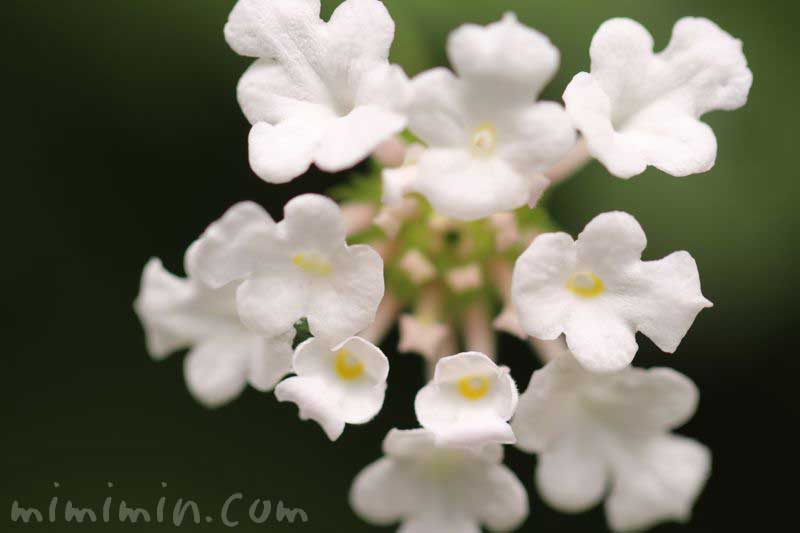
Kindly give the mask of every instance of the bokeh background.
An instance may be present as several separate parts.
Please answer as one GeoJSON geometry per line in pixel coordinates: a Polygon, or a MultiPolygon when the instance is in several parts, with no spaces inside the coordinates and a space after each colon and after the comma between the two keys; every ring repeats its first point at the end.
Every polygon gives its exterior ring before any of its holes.
{"type": "MultiPolygon", "coordinates": [[[[353,475],[380,455],[380,440],[390,427],[414,427],[412,399],[422,380],[420,359],[388,351],[393,365],[386,407],[371,425],[348,428],[341,440],[331,445],[316,424],[298,422],[296,408],[250,390],[230,406],[210,413],[192,401],[183,385],[180,354],[158,365],[145,354],[142,331],[131,309],[142,266],[151,255],[161,257],[169,269],[180,273],[183,249],[231,204],[244,198],[258,201],[278,217],[284,201],[301,192],[322,191],[342,178],[315,173],[284,186],[265,185],[247,168],[246,125],[234,97],[235,83],[249,62],[228,50],[221,31],[234,0],[82,0],[5,0],[0,8],[0,43],[2,47],[2,247],[3,409],[1,530],[65,531],[70,525],[19,526],[8,521],[12,500],[45,509],[53,495],[97,508],[108,495],[151,510],[160,496],[191,498],[214,512],[232,492],[303,508],[311,518],[307,524],[241,524],[240,531],[372,531],[350,511],[345,494],[353,475]]],[[[792,509],[798,413],[797,292],[798,96],[796,3],[727,0],[385,0],[399,27],[392,58],[411,74],[447,62],[443,48],[448,31],[465,22],[490,23],[508,9],[549,36],[562,52],[562,67],[543,97],[557,100],[573,73],[588,69],[588,44],[599,23],[612,16],[630,16],[645,24],[663,47],[677,18],[688,15],[708,16],[742,41],[756,80],[746,109],[707,116],[721,146],[716,168],[704,175],[678,180],[653,170],[629,182],[613,178],[596,163],[553,192],[549,204],[556,219],[573,234],[599,212],[621,208],[637,216],[651,241],[645,258],[655,259],[677,249],[688,249],[699,263],[705,293],[717,306],[702,313],[676,356],[662,354],[642,336],[638,365],[669,365],[693,377],[703,393],[699,413],[681,432],[707,443],[714,451],[714,472],[688,526],[663,525],[655,531],[727,531],[778,523],[792,509]]],[[[570,517],[551,510],[531,491],[531,513],[525,531],[605,531],[602,509],[570,517]]],[[[524,388],[537,364],[523,344],[504,337],[500,356],[524,388]]],[[[507,461],[530,489],[534,459],[508,448],[507,461]]],[[[218,531],[220,524],[202,524],[184,529],[218,531]]],[[[116,531],[135,526],[97,525],[90,529],[116,531]]],[[[174,530],[173,526],[138,526],[141,530],[174,530]]],[[[339,3],[322,0],[326,16],[339,3]]]]}

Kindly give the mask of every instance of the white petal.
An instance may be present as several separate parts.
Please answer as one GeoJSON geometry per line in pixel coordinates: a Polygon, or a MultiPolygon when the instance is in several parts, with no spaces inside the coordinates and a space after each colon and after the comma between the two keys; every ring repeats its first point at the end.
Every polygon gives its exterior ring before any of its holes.
{"type": "Polygon", "coordinates": [[[242,338],[215,338],[201,343],[189,352],[184,362],[185,379],[190,393],[201,403],[207,407],[214,408],[225,404],[240,395],[247,385],[247,378],[249,357],[259,340],[253,336],[242,338]]]}
{"type": "Polygon", "coordinates": [[[182,324],[183,310],[187,302],[191,302],[195,296],[195,289],[189,280],[181,279],[167,271],[159,259],[153,258],[145,266],[141,279],[140,292],[134,304],[134,308],[145,330],[148,351],[154,359],[163,359],[171,353],[191,344],[193,335],[182,324]]]}
{"type": "Polygon", "coordinates": [[[377,0],[347,0],[339,5],[333,13],[327,26],[330,47],[342,58],[371,58],[377,60],[381,59],[386,60],[394,37],[395,24],[383,3],[377,0]]]}
{"type": "Polygon", "coordinates": [[[575,268],[576,260],[575,243],[569,235],[564,233],[550,233],[538,236],[531,245],[518,259],[515,265],[512,280],[512,300],[522,327],[529,335],[542,339],[555,340],[563,331],[564,325],[569,315],[571,300],[565,289],[566,279],[575,268]]]}
{"type": "Polygon", "coordinates": [[[274,126],[265,122],[259,122],[251,129],[249,137],[249,158],[251,167],[258,176],[269,183],[285,183],[306,172],[312,163],[315,148],[325,128],[333,119],[316,119],[295,119],[282,122],[274,126]]]}
{"type": "Polygon", "coordinates": [[[310,120],[321,121],[326,118],[333,119],[336,115],[320,93],[324,90],[315,84],[315,80],[297,76],[297,73],[272,59],[259,59],[252,64],[242,76],[237,86],[237,98],[243,112],[250,123],[255,125],[261,122],[273,124],[299,117],[306,117],[310,120]]]}
{"type": "Polygon", "coordinates": [[[511,531],[519,527],[529,514],[529,504],[526,489],[509,468],[504,465],[494,465],[487,468],[486,478],[481,485],[481,498],[477,503],[478,507],[476,511],[481,522],[485,524],[488,529],[494,531],[511,531]]]}
{"type": "Polygon", "coordinates": [[[652,37],[640,24],[628,19],[612,19],[602,25],[594,37],[591,45],[592,74],[579,73],[565,91],[564,98],[569,113],[588,141],[589,150],[615,175],[626,178],[640,173],[650,164],[679,177],[705,171],[713,166],[716,155],[716,141],[710,128],[698,120],[704,113],[719,109],[736,109],[746,102],[752,80],[740,43],[707,19],[683,18],[675,25],[671,42],[663,52],[654,55],[652,37]]]}
{"type": "Polygon", "coordinates": [[[633,309],[638,330],[645,334],[663,351],[673,353],[690,328],[700,310],[713,306],[711,302],[704,298],[701,292],[699,276],[695,260],[686,252],[676,252],[661,260],[642,263],[640,272],[641,276],[641,293],[637,295],[637,301],[633,309]]]}
{"type": "Polygon", "coordinates": [[[191,346],[203,340],[217,336],[229,335],[231,331],[243,329],[236,314],[234,295],[235,287],[228,287],[218,290],[212,290],[191,280],[180,279],[165,270],[160,260],[151,258],[143,271],[140,292],[134,304],[134,308],[145,329],[148,351],[153,358],[162,359],[174,351],[191,346]]]}
{"type": "MultiPolygon", "coordinates": [[[[398,131],[405,127],[409,107],[412,101],[413,93],[411,82],[402,67],[385,63],[386,62],[373,65],[364,72],[354,98],[356,107],[364,106],[382,109],[388,112],[384,120],[393,120],[396,128],[402,118],[402,124],[398,131]],[[389,112],[392,112],[398,116],[393,117],[389,112]]],[[[384,139],[392,139],[391,135],[384,139]]]]}
{"type": "Polygon", "coordinates": [[[611,278],[618,277],[632,265],[640,261],[641,255],[647,244],[646,237],[641,227],[634,217],[624,212],[610,212],[599,215],[590,221],[578,237],[576,244],[579,265],[586,267],[601,278],[607,286],[611,278]]]}
{"type": "Polygon", "coordinates": [[[629,367],[621,372],[606,377],[598,378],[599,382],[591,392],[593,398],[597,399],[597,409],[604,411],[603,418],[609,426],[613,424],[618,432],[636,434],[661,432],[679,427],[689,420],[696,411],[699,398],[699,392],[695,384],[687,377],[669,368],[655,368],[647,370],[639,368],[629,367]]]}
{"type": "Polygon", "coordinates": [[[463,89],[461,83],[452,72],[444,68],[435,68],[418,75],[412,81],[414,99],[409,112],[409,126],[412,132],[429,146],[436,147],[459,147],[466,141],[468,136],[463,98],[463,89]]]}
{"type": "Polygon", "coordinates": [[[365,329],[372,323],[384,293],[383,261],[378,253],[370,247],[365,245],[349,246],[346,251],[337,256],[327,284],[321,286],[312,293],[307,314],[310,330],[314,335],[323,337],[332,343],[336,343],[365,329]]]}
{"type": "Polygon", "coordinates": [[[554,76],[559,64],[559,53],[546,36],[535,30],[520,24],[514,14],[508,13],[499,21],[484,27],[467,23],[451,33],[448,40],[447,50],[450,61],[460,76],[473,82],[483,82],[492,83],[505,98],[519,98],[529,101],[537,97],[543,88],[554,76]]]}
{"type": "Polygon", "coordinates": [[[239,0],[232,11],[225,27],[225,36],[229,45],[240,55],[255,57],[280,57],[281,53],[294,44],[291,39],[299,37],[293,33],[286,28],[302,33],[300,38],[301,42],[308,39],[309,30],[319,25],[320,0],[273,0],[266,2],[259,0],[239,0]]]}
{"type": "Polygon", "coordinates": [[[370,379],[372,384],[377,384],[384,383],[387,379],[389,371],[389,361],[381,349],[370,342],[360,337],[352,337],[344,343],[340,345],[340,349],[345,349],[356,355],[364,366],[365,373],[370,379]]]}
{"type": "Polygon", "coordinates": [[[567,353],[551,361],[542,368],[534,372],[527,389],[520,397],[518,406],[512,424],[517,440],[516,447],[532,453],[542,452],[553,447],[556,440],[582,422],[579,418],[580,412],[575,402],[576,395],[586,381],[591,379],[592,375],[582,368],[571,354],[567,353]]]}
{"type": "Polygon", "coordinates": [[[292,371],[292,360],[294,351],[292,345],[296,333],[293,327],[285,334],[272,339],[259,339],[255,353],[251,354],[248,371],[248,382],[256,389],[262,392],[270,392],[284,376],[292,371]]]}
{"type": "Polygon", "coordinates": [[[361,518],[375,525],[390,525],[401,520],[419,506],[418,495],[413,484],[408,482],[407,478],[394,460],[386,458],[382,458],[364,468],[356,477],[350,490],[349,498],[351,507],[361,518]]]}
{"type": "Polygon", "coordinates": [[[638,349],[635,337],[635,328],[612,306],[601,301],[584,303],[574,306],[564,327],[564,332],[569,349],[585,368],[593,372],[611,372],[621,370],[631,363],[638,349]]]}
{"type": "MultiPolygon", "coordinates": [[[[445,422],[437,421],[434,414],[429,417],[423,416],[419,423],[435,432],[438,446],[447,446],[463,448],[474,448],[483,446],[488,443],[513,444],[517,441],[510,425],[498,417],[487,414],[473,417],[469,420],[456,421],[451,419],[445,422]]],[[[421,400],[420,406],[426,405],[424,396],[421,400]]],[[[430,408],[420,411],[430,415],[430,408]]]]}
{"type": "Polygon", "coordinates": [[[252,274],[268,256],[270,250],[275,247],[275,223],[268,213],[258,205],[252,202],[241,202],[230,208],[218,221],[214,222],[192,246],[187,254],[187,268],[192,276],[201,280],[212,288],[219,288],[233,281],[245,278],[252,274]]]}
{"type": "Polygon", "coordinates": [[[322,136],[314,152],[314,159],[319,168],[328,172],[338,172],[352,167],[364,159],[380,145],[384,140],[403,130],[407,121],[403,115],[387,109],[370,105],[358,106],[347,115],[332,121],[322,136]]]}
{"type": "Polygon", "coordinates": [[[614,531],[640,531],[667,520],[688,521],[694,502],[702,490],[711,469],[711,455],[708,449],[698,442],[680,436],[668,435],[650,440],[631,453],[622,455],[615,465],[613,489],[606,503],[606,513],[609,524],[614,531]]]}
{"type": "Polygon", "coordinates": [[[381,410],[385,399],[386,383],[384,382],[376,386],[371,386],[367,387],[363,386],[353,387],[349,394],[342,397],[339,406],[339,410],[344,421],[349,424],[366,424],[376,417],[381,410]]]}
{"type": "Polygon", "coordinates": [[[495,376],[500,374],[500,369],[491,358],[484,354],[477,352],[465,352],[451,356],[446,357],[439,361],[436,367],[434,378],[434,383],[439,384],[445,384],[457,381],[465,376],[476,375],[488,375],[495,376]]]}
{"type": "Polygon", "coordinates": [[[382,443],[382,449],[387,456],[402,458],[412,458],[426,455],[435,448],[435,436],[428,430],[421,428],[407,430],[392,429],[387,434],[382,443]]]}
{"type": "Polygon", "coordinates": [[[344,431],[345,423],[337,409],[338,398],[332,397],[330,389],[323,378],[317,377],[295,377],[288,378],[277,385],[275,389],[275,394],[278,401],[295,403],[299,408],[299,415],[302,420],[313,420],[319,423],[331,441],[337,440],[344,431]]]}
{"type": "Polygon", "coordinates": [[[346,235],[345,223],[339,207],[334,201],[324,196],[316,194],[303,194],[292,199],[284,206],[284,218],[280,225],[288,242],[298,251],[307,252],[317,252],[327,255],[339,250],[344,246],[346,235]]]}
{"type": "Polygon", "coordinates": [[[256,277],[244,281],[239,287],[236,294],[237,307],[242,322],[254,331],[267,337],[272,337],[280,335],[293,327],[294,323],[306,315],[307,302],[306,289],[302,280],[296,276],[291,276],[285,272],[278,272],[269,274],[260,274],[256,277]]]}
{"type": "Polygon", "coordinates": [[[461,220],[473,220],[486,217],[497,212],[513,210],[526,204],[532,193],[535,183],[534,179],[519,173],[505,161],[497,157],[475,158],[465,149],[453,149],[431,148],[421,156],[418,166],[418,174],[415,186],[416,190],[425,196],[438,213],[461,220]]]}
{"type": "Polygon", "coordinates": [[[498,148],[504,159],[510,162],[520,173],[528,175],[538,172],[543,172],[563,158],[575,143],[576,134],[569,116],[561,105],[551,102],[541,102],[523,108],[503,122],[502,129],[498,131],[498,135],[510,139],[509,143],[498,148]]]}
{"type": "Polygon", "coordinates": [[[545,451],[539,455],[539,463],[536,470],[536,483],[542,497],[550,506],[564,512],[579,512],[589,509],[598,503],[605,494],[609,476],[606,463],[598,448],[600,444],[591,439],[592,434],[587,431],[585,435],[578,432],[566,435],[555,442],[545,451]]]}

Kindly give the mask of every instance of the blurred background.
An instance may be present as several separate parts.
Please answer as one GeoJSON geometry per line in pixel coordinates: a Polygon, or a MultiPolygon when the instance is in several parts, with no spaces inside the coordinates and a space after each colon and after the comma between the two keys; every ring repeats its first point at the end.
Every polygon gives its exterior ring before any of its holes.
{"type": "MultiPolygon", "coordinates": [[[[2,86],[3,223],[2,300],[4,375],[3,529],[41,531],[70,529],[63,525],[24,526],[8,522],[12,501],[45,509],[54,496],[97,508],[108,495],[151,510],[160,496],[189,498],[215,510],[233,493],[243,492],[245,505],[259,497],[306,510],[308,524],[241,523],[240,531],[373,531],[350,512],[346,494],[352,477],[380,454],[381,437],[392,427],[415,427],[412,400],[423,381],[420,358],[395,354],[396,333],[385,344],[393,365],[385,409],[371,425],[350,427],[339,441],[331,445],[316,424],[299,422],[296,408],[250,390],[229,406],[211,413],[192,401],[182,381],[182,353],[158,365],[148,358],[131,304],[137,293],[141,268],[150,256],[159,256],[170,270],[180,273],[184,248],[230,205],[245,198],[258,201],[279,218],[282,204],[297,193],[324,190],[343,178],[315,173],[284,186],[266,185],[247,166],[247,125],[235,101],[235,83],[250,61],[229,51],[221,32],[234,0],[86,0],[82,1],[4,0],[0,22],[0,42],[4,51],[2,86]]],[[[704,291],[716,307],[702,313],[675,356],[664,355],[642,336],[637,365],[669,365],[691,376],[703,391],[699,412],[681,432],[708,444],[714,452],[714,472],[688,526],[664,525],[654,531],[719,531],[776,522],[790,507],[796,448],[798,353],[791,340],[797,331],[797,149],[793,132],[799,122],[796,3],[725,0],[385,0],[398,26],[392,58],[411,74],[446,62],[444,43],[448,32],[463,22],[489,23],[508,10],[549,36],[562,52],[562,67],[543,98],[557,100],[574,73],[588,69],[588,45],[599,23],[615,15],[636,18],[652,31],[659,49],[667,43],[674,21],[685,15],[707,16],[743,41],[755,81],[746,109],[708,115],[720,146],[716,168],[706,174],[678,180],[653,170],[629,182],[613,178],[596,162],[553,192],[549,202],[555,219],[574,234],[599,212],[620,208],[634,214],[646,229],[650,243],[645,258],[653,260],[679,248],[691,251],[700,266],[704,291]]],[[[570,517],[551,510],[531,490],[531,513],[525,531],[605,531],[602,509],[570,517]]],[[[524,389],[537,364],[523,343],[504,337],[499,355],[524,389]]],[[[506,460],[530,490],[535,460],[509,447],[506,460]]],[[[92,529],[117,531],[134,526],[97,525],[92,529]]],[[[219,524],[200,524],[187,530],[220,530],[219,524]]],[[[322,0],[325,17],[339,3],[322,0]]],[[[175,530],[173,526],[139,526],[142,530],[175,530]]]]}

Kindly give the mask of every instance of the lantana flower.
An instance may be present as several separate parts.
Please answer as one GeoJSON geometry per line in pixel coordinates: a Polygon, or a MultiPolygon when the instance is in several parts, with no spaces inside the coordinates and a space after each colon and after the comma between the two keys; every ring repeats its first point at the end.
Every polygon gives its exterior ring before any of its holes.
{"type": "Polygon", "coordinates": [[[185,257],[185,269],[189,278],[179,278],[166,270],[159,259],[150,259],[143,272],[140,291],[134,307],[145,329],[148,351],[154,360],[162,360],[173,352],[187,348],[191,349],[184,361],[184,375],[190,394],[207,407],[218,407],[236,398],[249,384],[258,390],[264,392],[271,390],[281,378],[291,371],[292,343],[295,333],[294,328],[275,338],[264,337],[246,328],[239,318],[236,305],[236,282],[213,290],[198,280],[195,271],[195,253],[199,245],[196,241],[189,249],[185,257]]]}
{"type": "Polygon", "coordinates": [[[388,360],[381,350],[369,342],[359,337],[353,337],[332,349],[325,341],[315,338],[308,339],[298,346],[293,357],[293,369],[297,375],[286,379],[277,385],[274,392],[280,402],[290,401],[298,405],[301,419],[306,420],[311,419],[319,423],[332,442],[340,437],[346,424],[365,424],[376,416],[383,404],[389,367],[388,360]]]}
{"type": "Polygon", "coordinates": [[[503,450],[499,444],[487,445],[479,451],[437,446],[433,434],[423,429],[411,430],[393,430],[388,433],[383,444],[384,457],[366,467],[355,479],[350,492],[351,506],[360,517],[377,525],[388,525],[402,521],[399,531],[409,533],[475,533],[484,525],[489,531],[510,531],[518,527],[527,517],[529,508],[527,495],[523,486],[510,470],[502,464],[503,450]]]}
{"type": "Polygon", "coordinates": [[[611,19],[600,26],[591,43],[591,73],[578,73],[563,93],[567,110],[586,139],[590,153],[603,163],[612,174],[622,178],[639,175],[649,164],[677,177],[708,171],[716,160],[717,144],[712,128],[698,119],[709,111],[737,109],[745,104],[753,80],[740,42],[707,19],[686,17],[676,22],[670,44],[661,53],[653,54],[653,38],[644,27],[630,19],[611,19]]]}
{"type": "Polygon", "coordinates": [[[443,67],[422,73],[413,80],[414,98],[410,110],[409,129],[429,147],[417,158],[416,173],[404,171],[404,188],[423,194],[438,213],[464,220],[471,220],[520,207],[546,188],[549,182],[541,173],[568,151],[575,142],[575,134],[568,115],[558,103],[533,101],[556,71],[559,61],[559,52],[544,35],[519,23],[513,14],[508,14],[500,21],[487,26],[465,25],[451,33],[447,46],[448,56],[459,77],[443,67]]]}
{"type": "Polygon", "coordinates": [[[712,305],[702,294],[696,263],[689,253],[683,251],[674,253],[658,261],[641,261],[641,255],[647,243],[643,229],[631,215],[619,211],[600,215],[591,221],[575,242],[567,233],[549,233],[538,236],[517,261],[512,279],[512,296],[522,328],[530,335],[539,339],[552,340],[564,333],[569,348],[582,365],[593,371],[604,372],[622,369],[632,361],[638,349],[635,337],[637,331],[644,333],[662,350],[669,353],[674,352],[701,310],[712,305]]]}
{"type": "Polygon", "coordinates": [[[196,273],[203,281],[214,289],[235,281],[242,281],[235,292],[240,317],[251,329],[267,336],[276,336],[285,333],[301,318],[307,318],[311,334],[325,338],[332,346],[366,328],[373,320],[384,291],[383,264],[377,252],[365,245],[347,246],[345,240],[345,224],[339,208],[333,201],[320,195],[308,194],[296,197],[285,205],[284,220],[276,224],[267,213],[255,204],[244,202],[233,207],[206,231],[196,251],[196,273]]]}
{"type": "Polygon", "coordinates": [[[479,447],[488,443],[510,444],[515,442],[514,434],[508,421],[513,415],[518,401],[518,391],[507,367],[499,367],[487,355],[476,352],[466,352],[440,359],[436,365],[432,381],[419,391],[415,400],[415,409],[420,425],[432,433],[437,443],[441,445],[467,447],[479,447]]]}
{"type": "Polygon", "coordinates": [[[313,162],[324,171],[336,172],[349,168],[361,161],[383,142],[406,127],[406,110],[410,96],[408,79],[401,68],[388,64],[388,55],[394,36],[394,22],[380,0],[346,0],[335,11],[328,23],[320,20],[320,0],[239,0],[230,15],[225,31],[226,41],[240,55],[259,58],[241,78],[238,88],[238,98],[244,113],[253,126],[249,138],[251,167],[263,179],[272,183],[287,182],[304,173],[313,162]]]}
{"type": "Polygon", "coordinates": [[[688,521],[694,501],[701,491],[710,472],[711,456],[707,448],[694,440],[669,433],[690,419],[697,407],[699,393],[692,380],[666,367],[647,370],[630,367],[620,372],[608,374],[596,374],[583,369],[571,355],[566,354],[549,363],[534,374],[527,390],[520,398],[518,410],[512,423],[518,439],[517,446],[538,455],[536,482],[543,499],[552,506],[564,512],[578,512],[590,509],[605,498],[606,517],[614,531],[639,531],[666,520],[688,521]]]}

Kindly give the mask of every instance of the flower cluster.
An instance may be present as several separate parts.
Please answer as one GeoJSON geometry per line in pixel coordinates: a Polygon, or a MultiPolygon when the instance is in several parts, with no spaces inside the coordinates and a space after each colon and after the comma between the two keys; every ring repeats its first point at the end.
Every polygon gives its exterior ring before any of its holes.
{"type": "Polygon", "coordinates": [[[451,33],[446,50],[453,69],[435,68],[411,78],[387,60],[396,28],[380,0],[344,0],[327,22],[320,18],[320,0],[238,0],[225,27],[225,38],[237,53],[257,59],[239,81],[238,100],[251,126],[249,149],[252,170],[267,183],[284,183],[302,175],[313,164],[326,172],[344,171],[372,156],[371,170],[330,191],[334,199],[310,193],[288,201],[280,222],[251,201],[234,205],[190,246],[185,256],[186,279],[168,273],[157,258],[146,264],[135,308],[145,329],[148,350],[155,360],[186,348],[185,375],[190,394],[209,408],[232,402],[248,385],[298,406],[300,418],[315,420],[330,440],[340,439],[347,424],[366,424],[382,410],[390,364],[378,345],[395,323],[400,329],[399,351],[422,355],[430,381],[417,394],[414,406],[420,429],[392,430],[383,441],[384,455],[355,478],[349,497],[356,514],[377,525],[401,524],[401,532],[430,533],[515,529],[529,516],[529,499],[521,483],[502,462],[504,444],[539,455],[535,481],[544,502],[565,512],[581,512],[604,500],[608,525],[615,531],[641,530],[666,520],[686,520],[710,472],[710,451],[694,440],[670,433],[694,414],[700,394],[690,379],[668,368],[642,369],[631,366],[637,351],[636,332],[643,333],[665,352],[675,352],[700,311],[712,303],[702,295],[697,264],[684,250],[655,261],[642,261],[647,240],[636,218],[622,211],[599,214],[575,239],[558,229],[538,202],[549,185],[564,179],[594,156],[616,177],[629,178],[652,166],[677,177],[708,171],[716,161],[716,137],[701,115],[745,105],[752,80],[740,42],[707,19],[683,18],[676,23],[669,46],[655,54],[650,33],[631,19],[612,19],[600,26],[591,43],[591,72],[576,74],[563,93],[564,104],[537,100],[559,66],[559,52],[545,35],[520,23],[512,13],[485,27],[467,24],[451,33]],[[496,335],[503,331],[529,341],[544,363],[521,395],[509,368],[496,363],[496,335]]]}

